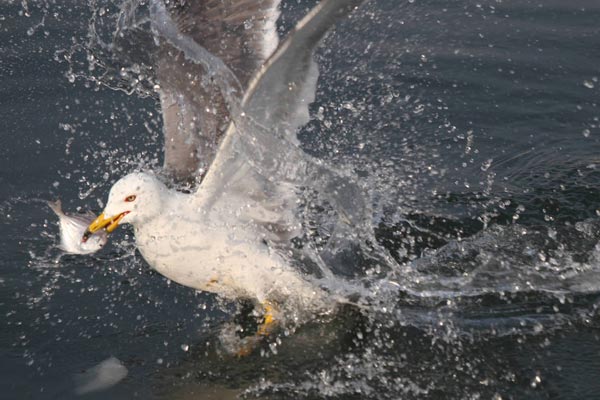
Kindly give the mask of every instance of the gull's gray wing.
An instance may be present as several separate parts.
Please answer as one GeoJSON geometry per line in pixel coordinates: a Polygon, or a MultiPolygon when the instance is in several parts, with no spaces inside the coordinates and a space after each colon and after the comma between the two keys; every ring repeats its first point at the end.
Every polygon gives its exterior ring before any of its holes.
{"type": "Polygon", "coordinates": [[[339,20],[347,15],[360,4],[363,0],[323,0],[308,15],[304,17],[250,82],[249,87],[242,101],[239,114],[234,114],[234,121],[229,125],[216,157],[196,194],[198,204],[213,223],[227,223],[226,215],[235,215],[232,223],[242,222],[268,228],[256,232],[269,239],[282,240],[295,236],[300,226],[295,216],[299,201],[297,191],[322,171],[317,162],[304,153],[297,145],[296,132],[299,127],[308,121],[308,106],[314,98],[318,73],[312,54],[327,31],[339,20]]]}
{"type": "Polygon", "coordinates": [[[251,78],[276,48],[278,44],[276,22],[279,16],[279,0],[171,0],[167,2],[153,0],[150,7],[153,33],[159,46],[156,73],[160,87],[159,92],[163,118],[165,142],[164,170],[178,180],[192,180],[208,168],[212,162],[223,135],[230,121],[230,114],[246,89],[251,78]]]}
{"type": "Polygon", "coordinates": [[[360,5],[365,0],[323,0],[316,6],[300,21],[273,55],[261,68],[251,81],[243,99],[243,109],[247,117],[252,119],[253,123],[284,136],[288,140],[296,144],[296,130],[309,121],[308,105],[314,100],[318,75],[318,68],[313,58],[313,52],[329,29],[338,21],[360,5]]]}
{"type": "Polygon", "coordinates": [[[180,33],[189,37],[202,46],[208,51],[222,60],[234,73],[245,87],[250,79],[254,76],[257,70],[271,55],[277,47],[279,42],[276,30],[276,22],[280,13],[278,7],[281,0],[179,0],[175,1],[171,0],[167,8],[180,33]]]}

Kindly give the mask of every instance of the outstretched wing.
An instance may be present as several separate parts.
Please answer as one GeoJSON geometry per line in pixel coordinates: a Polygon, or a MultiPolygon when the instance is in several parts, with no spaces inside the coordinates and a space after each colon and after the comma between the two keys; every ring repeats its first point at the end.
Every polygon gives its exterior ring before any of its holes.
{"type": "Polygon", "coordinates": [[[296,142],[296,130],[309,121],[308,105],[314,101],[318,74],[318,68],[313,58],[314,50],[329,29],[338,21],[347,15],[365,0],[324,0],[316,6],[301,20],[287,38],[251,81],[243,100],[243,108],[246,116],[251,117],[254,123],[265,127],[292,142],[296,142]]]}
{"type": "Polygon", "coordinates": [[[320,168],[315,168],[315,164],[297,145],[296,132],[299,127],[308,121],[308,106],[314,99],[318,70],[313,58],[313,52],[327,31],[339,20],[351,12],[363,0],[323,0],[301,21],[251,81],[241,104],[240,113],[234,115],[234,122],[229,125],[216,157],[196,194],[199,206],[208,215],[214,215],[213,223],[226,223],[226,215],[236,215],[231,221],[259,225],[268,228],[262,231],[271,239],[286,239],[298,233],[299,225],[294,216],[298,201],[296,191],[320,168]]]}
{"type": "Polygon", "coordinates": [[[212,162],[223,135],[230,121],[230,112],[245,91],[251,78],[276,48],[278,44],[276,22],[279,16],[279,0],[172,0],[166,3],[161,0],[153,0],[150,7],[153,32],[159,45],[159,50],[156,71],[160,86],[159,92],[163,117],[165,142],[164,170],[178,180],[191,180],[202,174],[212,162]]]}

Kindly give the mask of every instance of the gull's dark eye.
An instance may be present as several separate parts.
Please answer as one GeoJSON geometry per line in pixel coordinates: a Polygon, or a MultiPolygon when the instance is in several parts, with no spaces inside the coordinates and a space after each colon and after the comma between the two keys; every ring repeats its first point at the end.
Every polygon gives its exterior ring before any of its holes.
{"type": "Polygon", "coordinates": [[[125,202],[133,202],[136,198],[136,196],[134,195],[130,195],[125,198],[125,202]]]}

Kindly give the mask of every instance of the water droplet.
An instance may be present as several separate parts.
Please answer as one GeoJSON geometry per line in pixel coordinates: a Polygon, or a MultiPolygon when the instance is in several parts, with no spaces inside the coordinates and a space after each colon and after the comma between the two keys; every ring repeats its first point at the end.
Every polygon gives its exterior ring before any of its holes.
{"type": "Polygon", "coordinates": [[[586,138],[590,136],[591,132],[589,129],[584,129],[582,132],[583,136],[586,137],[586,138]]]}
{"type": "Polygon", "coordinates": [[[187,344],[183,344],[182,343],[181,348],[184,352],[187,352],[189,349],[189,345],[187,344]]]}
{"type": "Polygon", "coordinates": [[[494,160],[490,158],[483,163],[482,162],[481,170],[483,171],[487,171],[491,165],[493,161],[494,160]]]}
{"type": "Polygon", "coordinates": [[[530,385],[532,388],[536,388],[541,382],[541,378],[538,372],[532,381],[530,385]]]}

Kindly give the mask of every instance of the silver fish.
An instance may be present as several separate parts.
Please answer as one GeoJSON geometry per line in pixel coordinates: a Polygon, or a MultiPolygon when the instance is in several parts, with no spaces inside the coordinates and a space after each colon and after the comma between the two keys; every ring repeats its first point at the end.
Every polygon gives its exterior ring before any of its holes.
{"type": "Polygon", "coordinates": [[[94,214],[90,212],[83,214],[66,214],[62,211],[61,202],[62,201],[58,200],[54,202],[48,202],[49,206],[59,218],[60,234],[61,243],[59,247],[67,253],[78,254],[91,254],[101,249],[107,243],[107,235],[105,231],[99,231],[84,240],[83,236],[90,223],[96,218],[94,214]]]}

